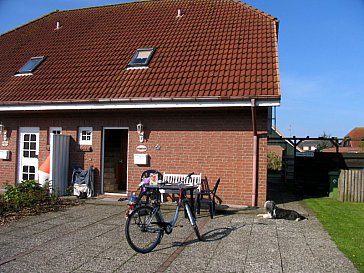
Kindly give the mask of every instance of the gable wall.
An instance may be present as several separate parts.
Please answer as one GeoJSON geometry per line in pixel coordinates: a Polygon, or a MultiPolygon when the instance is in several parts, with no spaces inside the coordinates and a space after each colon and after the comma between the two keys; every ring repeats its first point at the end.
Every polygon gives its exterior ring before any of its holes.
{"type": "MultiPolygon", "coordinates": [[[[10,132],[9,146],[0,148],[11,150],[12,155],[10,160],[0,160],[0,184],[13,184],[16,178],[17,146],[18,127],[41,127],[39,160],[40,164],[45,160],[49,152],[48,137],[48,128],[52,126],[62,127],[63,133],[71,136],[70,157],[70,176],[74,166],[80,166],[86,168],[93,164],[95,168],[95,190],[97,194],[101,191],[102,131],[103,127],[129,127],[128,186],[129,192],[136,190],[142,172],[147,169],[156,169],[161,172],[186,174],[190,172],[201,173],[213,185],[219,176],[221,178],[218,194],[224,204],[251,205],[252,177],[252,157],[253,143],[250,108],[231,110],[183,110],[179,111],[173,110],[164,111],[160,110],[92,112],[82,112],[62,114],[48,113],[9,116],[3,119],[3,124],[7,126],[10,132]],[[139,121],[143,123],[147,140],[142,144],[147,145],[150,158],[150,165],[146,167],[138,166],[133,164],[133,156],[136,152],[136,147],[140,144],[136,130],[136,125],[139,121]],[[81,126],[93,126],[93,144],[90,152],[88,146],[80,147],[77,143],[77,129],[81,126]],[[160,144],[161,150],[155,150],[156,144],[160,144]]],[[[259,160],[258,205],[262,205],[266,198],[266,165],[267,143],[265,137],[260,137],[259,142],[259,160]]],[[[267,110],[258,109],[258,126],[259,134],[266,134],[267,110]]]]}

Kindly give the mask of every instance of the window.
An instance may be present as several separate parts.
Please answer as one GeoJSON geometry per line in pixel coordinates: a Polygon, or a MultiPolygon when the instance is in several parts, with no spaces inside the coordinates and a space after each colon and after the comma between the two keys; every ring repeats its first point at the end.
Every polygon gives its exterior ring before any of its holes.
{"type": "Polygon", "coordinates": [[[35,178],[35,166],[33,166],[23,165],[22,176],[22,180],[25,181],[30,180],[34,180],[35,178]]]}
{"type": "Polygon", "coordinates": [[[18,70],[17,74],[27,74],[32,72],[44,61],[46,57],[44,56],[41,56],[37,57],[32,57],[23,67],[18,70]]]}
{"type": "Polygon", "coordinates": [[[79,144],[82,145],[92,145],[92,127],[80,127],[78,131],[79,139],[79,144]]]}
{"type": "Polygon", "coordinates": [[[137,49],[137,50],[129,64],[129,66],[137,67],[146,66],[148,65],[155,51],[155,49],[153,48],[143,48],[141,49],[137,49]]]}
{"type": "Polygon", "coordinates": [[[49,130],[49,144],[51,144],[51,139],[52,135],[57,135],[62,134],[62,128],[60,127],[50,127],[49,130]]]}
{"type": "Polygon", "coordinates": [[[26,158],[36,158],[38,154],[37,153],[37,135],[35,134],[24,134],[23,145],[23,157],[26,158]]]}

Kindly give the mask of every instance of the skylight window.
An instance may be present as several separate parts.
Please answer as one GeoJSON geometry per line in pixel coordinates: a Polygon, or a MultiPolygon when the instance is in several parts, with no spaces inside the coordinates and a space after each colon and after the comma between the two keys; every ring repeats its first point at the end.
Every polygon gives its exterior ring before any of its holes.
{"type": "Polygon", "coordinates": [[[142,49],[137,49],[137,50],[129,64],[129,66],[137,67],[141,67],[146,66],[148,65],[155,51],[155,48],[140,48],[142,49]]]}
{"type": "Polygon", "coordinates": [[[44,56],[39,56],[37,57],[32,57],[22,68],[21,67],[17,73],[18,74],[24,74],[31,73],[44,61],[46,57],[44,56]]]}

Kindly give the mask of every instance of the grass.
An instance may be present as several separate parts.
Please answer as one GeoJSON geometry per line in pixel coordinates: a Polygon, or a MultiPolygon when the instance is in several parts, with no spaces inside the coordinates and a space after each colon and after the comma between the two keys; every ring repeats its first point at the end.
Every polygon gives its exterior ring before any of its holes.
{"type": "Polygon", "coordinates": [[[338,247],[355,265],[360,272],[364,273],[364,203],[350,203],[346,202],[344,203],[331,198],[311,198],[303,200],[307,206],[311,208],[330,235],[338,247]]]}

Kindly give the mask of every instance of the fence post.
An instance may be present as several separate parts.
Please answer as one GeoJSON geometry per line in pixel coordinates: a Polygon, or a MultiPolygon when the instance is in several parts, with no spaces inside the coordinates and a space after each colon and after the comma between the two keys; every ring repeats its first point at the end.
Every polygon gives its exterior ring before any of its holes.
{"type": "Polygon", "coordinates": [[[340,172],[338,188],[338,200],[342,202],[343,202],[343,196],[344,186],[345,174],[345,170],[341,170],[340,172]]]}

